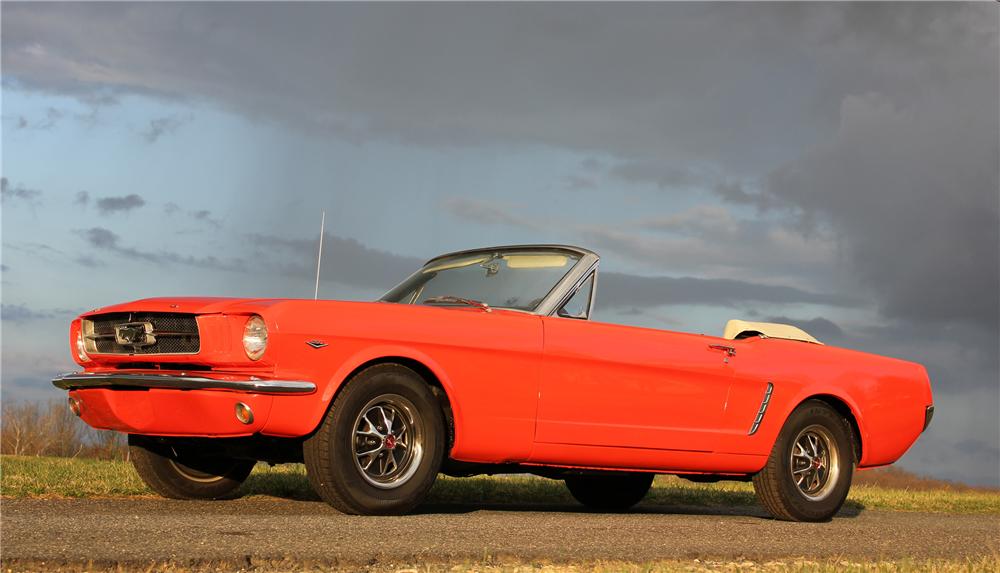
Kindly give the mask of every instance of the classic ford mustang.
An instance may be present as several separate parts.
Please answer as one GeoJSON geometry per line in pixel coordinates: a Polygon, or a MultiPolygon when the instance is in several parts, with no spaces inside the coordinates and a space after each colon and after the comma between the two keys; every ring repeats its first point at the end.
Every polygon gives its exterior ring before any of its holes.
{"type": "Polygon", "coordinates": [[[313,488],[331,506],[351,514],[399,514],[419,505],[439,474],[528,473],[564,480],[575,499],[596,510],[621,511],[643,499],[655,474],[676,474],[696,481],[751,480],[765,509],[780,520],[829,520],[844,503],[855,469],[887,465],[898,459],[928,426],[934,409],[926,370],[917,364],[824,345],[800,329],[785,325],[730,321],[722,338],[589,321],[597,287],[599,256],[586,249],[550,244],[477,249],[435,257],[376,302],[199,298],[149,299],[93,310],[70,325],[70,352],[84,370],[58,377],[54,384],[69,391],[69,407],[92,427],[127,432],[133,465],[148,486],[165,497],[214,500],[234,493],[257,462],[304,462],[313,488]]]}

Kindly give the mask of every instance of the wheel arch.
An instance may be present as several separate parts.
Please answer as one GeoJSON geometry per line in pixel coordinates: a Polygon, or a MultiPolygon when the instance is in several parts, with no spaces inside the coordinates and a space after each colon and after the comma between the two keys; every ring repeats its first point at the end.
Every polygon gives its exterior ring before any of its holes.
{"type": "Polygon", "coordinates": [[[826,393],[818,393],[806,397],[798,402],[792,410],[793,411],[807,401],[813,400],[822,402],[829,406],[845,419],[849,428],[851,437],[855,464],[860,465],[864,451],[864,443],[863,434],[856,414],[854,410],[847,400],[834,394],[826,393]]]}
{"type": "MultiPolygon", "coordinates": [[[[432,369],[419,360],[404,356],[384,356],[371,359],[359,365],[342,380],[333,398],[339,393],[347,381],[362,371],[370,367],[382,364],[396,364],[407,367],[418,374],[432,390],[440,405],[444,415],[447,434],[447,448],[449,452],[454,444],[455,436],[454,409],[448,392],[438,376],[432,369]]],[[[328,405],[333,403],[332,398],[328,405]]]]}
{"type": "Polygon", "coordinates": [[[323,407],[322,414],[312,431],[316,430],[336,398],[349,380],[367,368],[381,364],[398,364],[414,371],[423,379],[438,399],[444,415],[448,436],[447,453],[453,448],[457,439],[460,415],[454,399],[454,392],[449,379],[439,364],[427,356],[400,348],[380,348],[367,351],[342,364],[322,395],[323,407]]]}

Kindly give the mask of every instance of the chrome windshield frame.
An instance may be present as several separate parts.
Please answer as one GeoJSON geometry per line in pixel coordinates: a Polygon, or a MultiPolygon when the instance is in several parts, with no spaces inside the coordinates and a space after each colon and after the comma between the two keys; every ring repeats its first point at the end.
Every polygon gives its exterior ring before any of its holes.
{"type": "Polygon", "coordinates": [[[517,251],[562,252],[580,257],[573,266],[550,290],[533,311],[519,311],[542,316],[553,316],[587,279],[593,271],[596,280],[591,295],[589,317],[593,312],[594,297],[596,293],[597,283],[596,276],[600,258],[598,254],[590,250],[574,246],[554,244],[526,244],[524,245],[508,245],[470,249],[443,254],[429,260],[413,273],[382,295],[379,300],[383,299],[400,285],[408,281],[434,262],[442,259],[459,256],[502,251],[517,251]]]}

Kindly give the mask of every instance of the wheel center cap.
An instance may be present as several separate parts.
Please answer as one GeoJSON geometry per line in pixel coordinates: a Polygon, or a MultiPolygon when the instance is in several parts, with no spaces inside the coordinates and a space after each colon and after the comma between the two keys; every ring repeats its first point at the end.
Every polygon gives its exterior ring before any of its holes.
{"type": "Polygon", "coordinates": [[[395,448],[396,444],[396,440],[395,436],[391,435],[386,436],[384,442],[384,447],[391,450],[395,448]]]}

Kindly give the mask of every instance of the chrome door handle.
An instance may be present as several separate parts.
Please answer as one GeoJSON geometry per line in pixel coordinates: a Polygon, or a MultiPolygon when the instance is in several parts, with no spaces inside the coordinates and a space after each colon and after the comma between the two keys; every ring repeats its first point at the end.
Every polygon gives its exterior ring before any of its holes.
{"type": "Polygon", "coordinates": [[[726,355],[723,362],[728,364],[730,357],[735,356],[737,350],[733,347],[724,345],[711,344],[713,345],[709,345],[709,348],[715,350],[720,350],[725,351],[726,355]]]}

